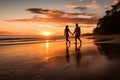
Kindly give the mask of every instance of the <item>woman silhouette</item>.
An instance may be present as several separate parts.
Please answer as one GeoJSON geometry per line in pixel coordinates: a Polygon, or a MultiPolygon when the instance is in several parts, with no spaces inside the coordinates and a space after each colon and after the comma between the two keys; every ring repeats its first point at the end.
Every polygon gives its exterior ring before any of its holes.
{"type": "Polygon", "coordinates": [[[68,41],[70,43],[69,37],[69,33],[71,33],[72,34],[67,24],[66,27],[64,31],[64,35],[66,38],[66,45],[68,41]]]}

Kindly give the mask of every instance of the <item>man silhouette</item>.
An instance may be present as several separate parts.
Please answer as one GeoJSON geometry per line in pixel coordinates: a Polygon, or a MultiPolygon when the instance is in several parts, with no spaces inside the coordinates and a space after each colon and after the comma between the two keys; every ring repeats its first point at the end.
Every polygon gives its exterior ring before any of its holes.
{"type": "Polygon", "coordinates": [[[79,26],[78,25],[77,23],[76,26],[76,27],[73,33],[73,36],[75,33],[75,42],[77,45],[77,38],[80,42],[81,43],[82,42],[80,38],[81,32],[81,30],[79,26]]]}
{"type": "Polygon", "coordinates": [[[66,27],[64,31],[64,35],[66,38],[66,45],[68,41],[70,43],[69,37],[69,33],[71,33],[72,34],[67,24],[66,27]]]}
{"type": "Polygon", "coordinates": [[[82,57],[80,48],[81,48],[82,45],[81,42],[79,46],[76,45],[78,44],[75,44],[76,57],[77,66],[79,66],[80,61],[82,57]]]}

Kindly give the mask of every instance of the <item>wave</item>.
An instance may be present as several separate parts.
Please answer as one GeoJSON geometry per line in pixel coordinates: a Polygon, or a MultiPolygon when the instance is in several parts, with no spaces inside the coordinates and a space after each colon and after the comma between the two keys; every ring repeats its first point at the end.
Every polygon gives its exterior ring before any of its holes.
{"type": "Polygon", "coordinates": [[[65,38],[60,36],[54,37],[47,37],[33,36],[0,36],[0,46],[14,45],[19,45],[28,44],[41,43],[45,43],[47,41],[51,42],[52,41],[57,41],[65,38]]]}

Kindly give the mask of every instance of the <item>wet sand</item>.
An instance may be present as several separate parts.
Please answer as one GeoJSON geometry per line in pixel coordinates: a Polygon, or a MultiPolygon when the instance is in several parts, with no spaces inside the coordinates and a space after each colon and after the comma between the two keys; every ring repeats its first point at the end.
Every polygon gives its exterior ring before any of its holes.
{"type": "Polygon", "coordinates": [[[74,39],[71,39],[71,43],[70,46],[65,44],[65,41],[63,40],[52,41],[50,42],[46,40],[46,42],[44,43],[27,44],[17,45],[0,46],[0,80],[109,80],[120,80],[120,42],[119,44],[120,40],[118,36],[117,38],[112,37],[108,37],[104,39],[103,37],[95,38],[82,38],[82,44],[74,44],[74,39]]]}

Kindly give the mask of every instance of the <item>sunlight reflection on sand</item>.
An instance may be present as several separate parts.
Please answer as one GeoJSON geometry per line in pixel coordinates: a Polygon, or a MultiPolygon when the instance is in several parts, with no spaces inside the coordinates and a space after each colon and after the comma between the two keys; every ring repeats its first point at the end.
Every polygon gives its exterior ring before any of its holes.
{"type": "Polygon", "coordinates": [[[72,43],[71,43],[70,47],[66,46],[65,42],[66,41],[62,40],[51,42],[50,43],[47,39],[45,43],[28,44],[20,45],[4,46],[0,46],[0,52],[1,50],[0,57],[0,79],[9,80],[17,79],[18,80],[28,80],[37,79],[36,76],[40,76],[38,77],[47,80],[56,80],[59,78],[63,80],[68,79],[74,80],[76,79],[77,80],[88,77],[99,76],[103,76],[103,73],[109,72],[107,71],[110,70],[105,68],[111,68],[108,66],[111,66],[116,63],[120,63],[118,61],[112,60],[112,61],[105,57],[110,55],[102,53],[105,51],[103,51],[101,52],[99,48],[99,47],[103,47],[105,45],[101,45],[97,46],[97,44],[95,44],[93,39],[83,39],[82,37],[82,46],[79,45],[81,44],[75,45],[74,43],[74,39],[71,39],[72,43]]]}

